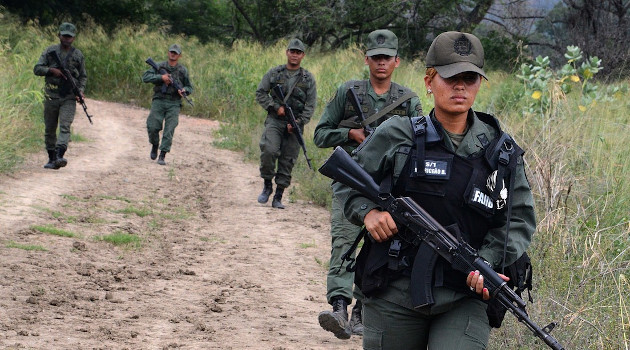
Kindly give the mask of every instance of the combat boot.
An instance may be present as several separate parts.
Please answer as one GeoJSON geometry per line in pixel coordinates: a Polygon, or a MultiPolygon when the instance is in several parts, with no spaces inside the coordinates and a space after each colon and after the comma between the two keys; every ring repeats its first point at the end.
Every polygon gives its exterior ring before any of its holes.
{"type": "Polygon", "coordinates": [[[363,330],[364,328],[362,322],[362,303],[360,300],[356,300],[356,302],[352,309],[351,313],[350,322],[350,326],[352,330],[352,334],[359,335],[363,335],[363,330]]]}
{"type": "Polygon", "coordinates": [[[58,169],[60,168],[56,165],[57,155],[57,154],[55,150],[47,150],[49,157],[48,164],[47,162],[44,166],[44,168],[49,169],[58,169]]]}
{"type": "Polygon", "coordinates": [[[56,151],[56,159],[55,163],[57,167],[58,168],[65,167],[68,163],[66,159],[63,157],[66,151],[66,147],[64,146],[57,146],[56,151]]]}
{"type": "Polygon", "coordinates": [[[152,144],[151,153],[150,151],[150,156],[151,160],[155,160],[157,158],[158,154],[158,149],[159,145],[152,144]]]}
{"type": "Polygon", "coordinates": [[[161,151],[159,156],[157,162],[159,165],[166,165],[165,160],[165,156],[167,152],[163,151],[161,151]]]}
{"type": "Polygon", "coordinates": [[[324,311],[319,314],[318,319],[320,325],[324,330],[332,332],[338,339],[350,339],[352,332],[352,330],[348,321],[347,305],[348,304],[344,297],[337,297],[332,300],[333,311],[324,311]]]}
{"type": "Polygon", "coordinates": [[[275,194],[272,201],[272,207],[274,208],[281,209],[285,209],[284,205],[281,203],[282,195],[283,197],[284,188],[278,187],[277,186],[275,194]]]}
{"type": "Polygon", "coordinates": [[[257,200],[259,203],[263,204],[268,202],[269,197],[273,191],[271,179],[265,179],[264,182],[264,186],[262,191],[257,200]]]}

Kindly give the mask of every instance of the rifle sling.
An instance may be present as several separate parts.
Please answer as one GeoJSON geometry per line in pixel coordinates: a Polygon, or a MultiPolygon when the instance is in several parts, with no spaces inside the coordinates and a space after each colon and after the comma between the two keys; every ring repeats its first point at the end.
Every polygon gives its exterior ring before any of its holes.
{"type": "Polygon", "coordinates": [[[388,113],[406,101],[418,95],[414,92],[408,92],[402,96],[393,103],[387,106],[381,110],[375,113],[359,123],[348,120],[344,120],[339,123],[339,126],[352,128],[363,127],[372,123],[388,113]]]}
{"type": "Polygon", "coordinates": [[[287,92],[285,95],[283,102],[283,104],[286,104],[294,89],[301,80],[302,76],[303,76],[302,69],[301,67],[299,68],[298,77],[295,82],[287,92]]]}

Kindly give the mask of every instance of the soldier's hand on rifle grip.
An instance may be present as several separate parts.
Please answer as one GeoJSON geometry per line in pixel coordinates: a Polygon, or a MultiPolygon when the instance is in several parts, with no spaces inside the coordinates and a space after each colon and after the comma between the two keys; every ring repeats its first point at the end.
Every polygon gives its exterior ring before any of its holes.
{"type": "Polygon", "coordinates": [[[386,211],[381,211],[377,209],[372,209],[364,218],[364,223],[365,227],[375,241],[380,242],[386,241],[398,232],[396,224],[393,219],[390,213],[386,211]]]}
{"type": "Polygon", "coordinates": [[[366,137],[364,129],[350,129],[348,133],[348,138],[355,141],[360,144],[364,141],[366,137]]]}
{"type": "Polygon", "coordinates": [[[57,68],[49,68],[49,72],[52,73],[50,74],[56,77],[64,77],[62,78],[67,79],[61,70],[57,68]]]}
{"type": "Polygon", "coordinates": [[[162,81],[167,85],[169,85],[173,82],[172,81],[170,74],[166,73],[161,76],[162,81]]]}
{"type": "MultiPolygon", "coordinates": [[[[481,275],[479,271],[471,271],[468,275],[466,280],[466,284],[468,285],[471,290],[478,294],[482,295],[483,300],[490,300],[490,295],[488,289],[484,287],[484,280],[483,275],[481,275]]],[[[502,274],[498,273],[499,277],[501,277],[505,282],[509,281],[508,277],[502,274]]]]}

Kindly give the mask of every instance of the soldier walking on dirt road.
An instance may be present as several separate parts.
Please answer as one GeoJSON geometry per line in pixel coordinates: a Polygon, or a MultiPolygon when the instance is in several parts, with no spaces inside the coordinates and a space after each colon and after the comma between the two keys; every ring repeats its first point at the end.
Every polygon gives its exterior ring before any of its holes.
{"type": "MultiPolygon", "coordinates": [[[[352,80],[341,85],[333,98],[328,104],[315,130],[314,142],[320,148],[342,146],[349,154],[366,139],[367,129],[373,129],[385,120],[395,115],[414,117],[423,112],[417,95],[408,88],[392,82],[392,74],[399,65],[398,46],[397,36],[389,30],[375,30],[368,35],[365,62],[370,71],[369,80],[352,80]],[[347,94],[353,90],[360,106],[353,106],[347,94]],[[362,124],[358,113],[364,114],[366,119],[362,124]]],[[[348,271],[342,265],[342,255],[349,250],[361,229],[347,220],[343,215],[342,201],[333,195],[331,214],[331,231],[332,245],[327,284],[327,300],[333,306],[333,311],[324,311],[319,314],[319,322],[322,328],[333,333],[337,338],[348,339],[353,334],[361,335],[364,329],[361,320],[361,296],[357,294],[357,301],[352,309],[350,322],[348,322],[347,306],[352,303],[353,293],[354,273],[348,271]]]]}
{"type": "Polygon", "coordinates": [[[154,94],[152,100],[151,110],[146,122],[149,140],[152,146],[150,157],[153,160],[158,159],[157,163],[161,165],[166,165],[165,158],[166,153],[170,152],[175,129],[179,122],[179,114],[182,103],[182,97],[191,94],[193,90],[186,67],[178,63],[183,51],[179,44],[173,44],[169,47],[168,54],[168,60],[157,64],[160,70],[165,70],[165,73],[157,71],[153,68],[150,68],[143,74],[142,79],[144,83],[154,83],[154,94]],[[159,134],[164,128],[161,143],[159,134]],[[160,152],[159,159],[157,152],[159,147],[160,152]],[[179,84],[180,90],[174,87],[179,84]]]}
{"type": "Polygon", "coordinates": [[[295,133],[302,132],[305,124],[309,122],[315,110],[317,97],[315,78],[309,71],[301,67],[301,62],[305,55],[305,45],[298,39],[292,39],[286,49],[287,63],[270,69],[263,77],[256,91],[256,100],[267,113],[264,130],[260,142],[260,175],[264,181],[263,191],[258,197],[258,203],[267,203],[269,197],[273,191],[272,182],[274,178],[277,186],[272,202],[272,208],[285,209],[281,201],[285,189],[290,185],[292,169],[299,155],[300,145],[295,133]],[[285,114],[285,105],[291,107],[298,125],[302,131],[293,129],[285,114]],[[281,85],[285,97],[283,101],[272,90],[277,85],[281,85]]]}
{"type": "Polygon", "coordinates": [[[60,25],[58,36],[61,44],[52,45],[45,49],[34,68],[34,75],[45,77],[44,100],[45,143],[49,158],[48,162],[43,167],[47,169],[58,169],[67,165],[67,160],[64,156],[70,141],[71,127],[76,111],[76,103],[80,98],[73,93],[73,83],[69,79],[73,79],[82,99],[87,80],[84,56],[79,49],[72,47],[76,33],[76,28],[73,24],[65,22],[60,25]],[[57,54],[63,66],[61,68],[53,55],[57,54]],[[65,67],[71,76],[66,76],[62,71],[65,67]],[[57,128],[59,128],[59,134],[57,137],[57,128]]]}

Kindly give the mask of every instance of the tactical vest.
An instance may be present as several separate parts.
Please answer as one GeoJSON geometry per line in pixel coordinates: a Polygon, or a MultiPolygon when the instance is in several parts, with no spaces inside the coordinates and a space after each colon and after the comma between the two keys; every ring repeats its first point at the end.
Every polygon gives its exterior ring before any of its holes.
{"type": "MultiPolygon", "coordinates": [[[[345,87],[346,92],[352,87],[357,94],[364,116],[367,118],[375,113],[374,107],[370,102],[368,95],[368,80],[353,80],[346,82],[345,87]]],[[[345,103],[343,120],[338,125],[353,128],[359,128],[363,127],[359,123],[358,113],[346,97],[345,103]]],[[[401,97],[407,93],[412,92],[410,89],[393,82],[391,82],[388,99],[384,106],[385,107],[395,103],[401,97]]],[[[404,116],[408,116],[407,110],[411,101],[407,100],[374,122],[369,126],[376,127],[386,120],[395,115],[404,116]]]]}
{"type": "MultiPolygon", "coordinates": [[[[173,84],[166,85],[161,81],[154,85],[154,98],[158,98],[172,100],[181,100],[181,97],[176,89],[173,84]]],[[[168,61],[164,61],[157,64],[159,68],[164,68],[171,76],[173,80],[178,82],[182,87],[184,86],[183,82],[186,75],[186,70],[182,65],[178,64],[174,67],[171,67],[168,63],[168,61]]]]}
{"type": "MultiPolygon", "coordinates": [[[[292,109],[296,117],[304,110],[307,99],[307,92],[309,88],[313,83],[312,78],[308,71],[302,68],[300,68],[297,74],[301,76],[296,76],[297,82],[286,102],[292,109]]],[[[291,86],[288,86],[290,80],[289,72],[285,65],[281,65],[276,67],[271,71],[270,80],[271,95],[276,103],[281,104],[285,103],[274,94],[273,89],[276,85],[281,85],[285,96],[289,93],[291,86]]],[[[294,79],[292,83],[296,83],[294,79]]]]}
{"type": "MultiPolygon", "coordinates": [[[[415,137],[413,146],[399,148],[397,157],[406,157],[406,162],[393,188],[382,188],[383,193],[390,191],[395,197],[405,196],[410,197],[421,206],[443,226],[476,249],[481,247],[484,237],[490,229],[501,227],[506,223],[507,197],[512,195],[508,190],[511,176],[523,151],[508,134],[502,132],[496,119],[489,115],[477,112],[478,119],[496,129],[498,137],[491,141],[479,136],[485,150],[464,158],[447,149],[443,144],[441,126],[427,116],[412,118],[411,122],[415,137]]],[[[408,232],[401,230],[393,240],[381,243],[365,242],[357,260],[355,277],[362,292],[368,296],[386,287],[390,281],[404,275],[411,278],[410,292],[414,306],[432,305],[431,286],[444,286],[460,292],[471,293],[465,283],[466,275],[451,268],[450,264],[439,257],[426,243],[413,243],[408,232]],[[429,295],[418,295],[419,290],[428,291],[429,295]]]]}
{"type": "MultiPolygon", "coordinates": [[[[50,68],[60,68],[52,57],[53,51],[56,51],[62,61],[62,65],[70,71],[73,80],[78,84],[80,62],[75,55],[76,49],[73,47],[65,54],[58,44],[50,47],[46,55],[51,57],[47,58],[51,61],[50,68]]],[[[68,80],[61,77],[57,77],[53,75],[45,76],[45,92],[49,95],[55,94],[62,98],[72,94],[72,83],[68,80]]]]}

